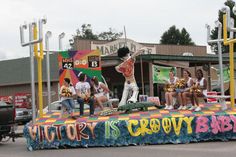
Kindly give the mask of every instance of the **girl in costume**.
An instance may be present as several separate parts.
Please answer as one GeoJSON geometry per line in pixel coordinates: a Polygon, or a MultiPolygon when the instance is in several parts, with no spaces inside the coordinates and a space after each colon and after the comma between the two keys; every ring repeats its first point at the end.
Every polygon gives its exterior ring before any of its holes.
{"type": "Polygon", "coordinates": [[[74,106],[74,102],[73,98],[76,94],[74,87],[70,84],[70,79],[68,78],[64,78],[63,86],[61,87],[60,92],[61,102],[62,106],[66,109],[69,114],[71,114],[72,117],[73,115],[74,106]]]}
{"type": "Polygon", "coordinates": [[[105,102],[107,102],[109,97],[108,96],[110,90],[108,88],[104,83],[98,81],[97,77],[95,75],[91,80],[91,84],[94,91],[95,103],[96,101],[98,105],[101,109],[102,110],[104,109],[103,104],[105,102]]]}

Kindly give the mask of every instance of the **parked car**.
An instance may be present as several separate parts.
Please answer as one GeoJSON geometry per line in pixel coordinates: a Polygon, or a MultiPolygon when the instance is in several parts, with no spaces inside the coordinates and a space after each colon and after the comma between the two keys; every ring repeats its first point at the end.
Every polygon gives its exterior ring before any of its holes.
{"type": "Polygon", "coordinates": [[[25,123],[29,122],[32,118],[32,109],[22,108],[16,108],[16,115],[15,119],[16,123],[25,123]]]}
{"type": "Polygon", "coordinates": [[[15,118],[15,108],[13,104],[8,104],[2,101],[0,101],[0,142],[1,142],[3,138],[8,137],[13,137],[13,142],[14,140],[14,136],[15,132],[14,134],[15,118]]]}
{"type": "MultiPolygon", "coordinates": [[[[61,110],[61,105],[62,107],[60,99],[59,101],[55,101],[50,104],[51,113],[52,112],[57,112],[61,110]]],[[[49,110],[49,106],[47,106],[43,109],[43,113],[47,113],[49,110]]]]}
{"type": "MultiPolygon", "coordinates": [[[[55,101],[50,104],[51,113],[52,112],[60,112],[62,108],[62,105],[60,100],[56,101],[55,101]]],[[[79,110],[80,106],[77,101],[78,100],[74,100],[75,104],[75,110],[79,110]]],[[[47,113],[49,111],[49,107],[47,106],[43,109],[43,113],[47,113]]],[[[85,104],[84,105],[84,109],[88,109],[89,107],[89,105],[85,104]]]]}

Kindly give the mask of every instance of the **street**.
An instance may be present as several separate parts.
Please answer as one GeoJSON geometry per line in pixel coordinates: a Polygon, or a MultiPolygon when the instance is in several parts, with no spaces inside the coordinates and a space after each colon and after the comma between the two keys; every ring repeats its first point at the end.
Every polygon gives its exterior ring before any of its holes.
{"type": "MultiPolygon", "coordinates": [[[[94,157],[92,156],[101,157],[117,157],[126,156],[133,157],[131,156],[138,157],[142,157],[146,156],[151,157],[158,157],[158,156],[162,157],[166,156],[177,157],[183,157],[187,156],[196,157],[212,157],[210,156],[219,157],[232,157],[236,155],[236,141],[234,140],[227,142],[215,141],[217,142],[205,142],[185,144],[180,144],[176,145],[172,144],[160,145],[135,146],[123,147],[105,147],[83,148],[60,149],[38,150],[31,152],[27,150],[26,146],[26,142],[25,138],[17,138],[15,142],[9,141],[6,143],[0,143],[0,157],[59,157],[65,157],[63,156],[72,157],[76,156],[85,157],[94,157]]],[[[20,126],[19,128],[20,130],[24,127],[20,126]]]]}

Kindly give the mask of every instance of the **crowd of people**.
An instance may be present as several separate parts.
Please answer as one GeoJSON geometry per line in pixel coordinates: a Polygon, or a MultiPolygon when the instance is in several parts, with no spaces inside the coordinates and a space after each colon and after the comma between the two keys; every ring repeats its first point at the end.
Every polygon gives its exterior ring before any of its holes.
{"type": "Polygon", "coordinates": [[[196,77],[194,80],[191,76],[191,74],[187,69],[183,69],[183,78],[180,79],[175,76],[174,71],[171,70],[169,73],[169,79],[167,80],[165,92],[166,107],[164,109],[170,110],[174,109],[174,105],[177,104],[176,101],[179,105],[178,110],[182,110],[201,111],[201,107],[199,105],[199,97],[203,97],[204,98],[207,94],[207,82],[205,78],[203,77],[203,73],[201,69],[196,70],[196,77]],[[191,106],[188,109],[187,103],[190,101],[191,106]]]}
{"type": "MultiPolygon", "coordinates": [[[[60,94],[63,108],[65,112],[67,112],[73,116],[73,112],[75,107],[74,100],[75,98],[80,106],[80,116],[84,116],[84,103],[88,104],[90,109],[90,116],[94,116],[95,107],[99,107],[101,111],[104,110],[103,104],[108,101],[109,97],[109,93],[110,91],[108,87],[103,83],[98,81],[98,78],[95,76],[88,80],[86,74],[82,73],[83,74],[79,74],[78,78],[79,82],[74,85],[72,85],[69,78],[64,78],[64,83],[60,90],[60,94]]],[[[199,97],[205,97],[207,94],[207,80],[203,77],[203,73],[201,69],[196,70],[196,77],[195,79],[191,77],[191,73],[185,68],[183,71],[183,78],[179,79],[172,70],[169,73],[169,78],[166,83],[165,94],[166,105],[164,109],[169,110],[173,110],[175,104],[179,104],[177,110],[182,110],[201,111],[201,107],[199,105],[199,97]],[[186,104],[191,104],[190,106],[186,104]]]]}
{"type": "Polygon", "coordinates": [[[60,92],[61,102],[63,109],[64,112],[68,112],[72,117],[74,116],[73,112],[75,108],[75,104],[74,99],[76,99],[76,100],[80,106],[80,116],[84,116],[84,105],[85,103],[89,105],[90,109],[90,116],[94,116],[95,107],[97,106],[102,110],[104,110],[103,103],[107,102],[109,97],[109,90],[107,86],[103,83],[98,81],[98,78],[95,76],[91,78],[89,82],[88,81],[86,74],[82,73],[78,75],[78,79],[79,81],[74,85],[72,85],[70,79],[68,78],[64,78],[64,81],[62,86],[61,87],[60,92]]]}
{"type": "MultiPolygon", "coordinates": [[[[104,110],[103,104],[108,101],[109,97],[109,88],[103,83],[98,81],[98,78],[95,76],[91,78],[87,78],[86,74],[80,73],[78,76],[78,82],[73,86],[69,78],[64,78],[64,83],[60,90],[61,102],[64,110],[73,116],[73,112],[75,107],[74,100],[75,98],[80,106],[80,116],[84,116],[84,103],[88,104],[90,109],[90,116],[94,116],[95,107],[99,107],[101,111],[104,110]]],[[[200,111],[201,109],[198,99],[200,97],[205,97],[207,93],[207,80],[203,77],[203,73],[201,69],[196,70],[196,79],[191,77],[191,73],[185,68],[183,71],[183,78],[180,79],[176,77],[174,71],[171,70],[169,73],[169,78],[166,83],[165,92],[166,107],[163,109],[171,110],[175,108],[176,101],[179,105],[177,109],[180,110],[189,110],[200,111]],[[190,107],[186,104],[190,101],[192,105],[190,107]]],[[[135,57],[145,51],[143,48],[131,54],[127,47],[123,47],[118,50],[118,55],[123,62],[114,68],[125,77],[125,81],[124,88],[121,100],[119,106],[124,105],[128,103],[133,103],[137,102],[138,92],[139,94],[139,89],[135,80],[134,69],[135,57]],[[132,96],[128,99],[128,94],[131,90],[132,96]]]]}

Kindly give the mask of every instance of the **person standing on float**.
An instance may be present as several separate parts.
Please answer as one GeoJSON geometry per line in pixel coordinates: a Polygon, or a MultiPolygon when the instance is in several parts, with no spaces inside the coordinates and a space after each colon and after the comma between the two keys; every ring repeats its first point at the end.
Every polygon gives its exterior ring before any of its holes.
{"type": "Polygon", "coordinates": [[[123,61],[120,65],[116,66],[115,68],[117,72],[122,73],[125,78],[124,88],[123,91],[122,98],[119,104],[119,106],[125,105],[127,103],[135,103],[137,102],[137,98],[139,91],[139,89],[136,82],[134,74],[134,69],[135,57],[144,52],[144,49],[142,48],[136,52],[135,52],[131,55],[128,47],[121,47],[123,48],[119,48],[117,52],[118,53],[118,57],[123,61]],[[127,100],[129,93],[130,89],[132,92],[132,97],[127,100]]]}

